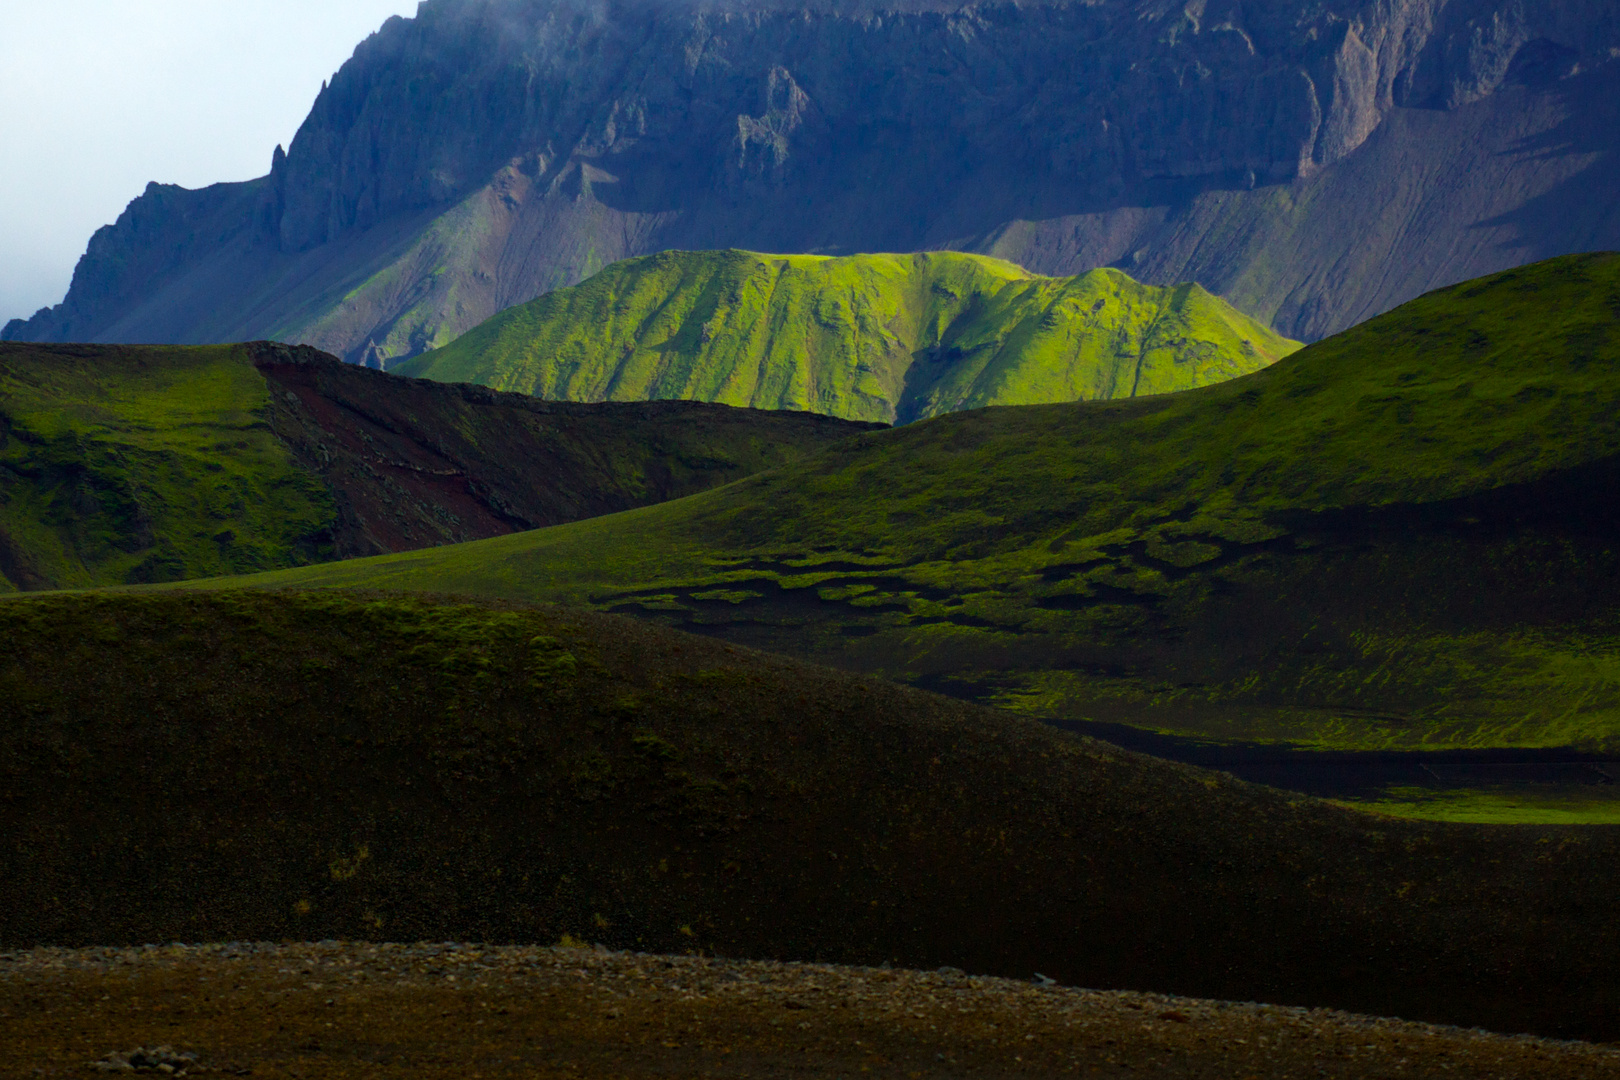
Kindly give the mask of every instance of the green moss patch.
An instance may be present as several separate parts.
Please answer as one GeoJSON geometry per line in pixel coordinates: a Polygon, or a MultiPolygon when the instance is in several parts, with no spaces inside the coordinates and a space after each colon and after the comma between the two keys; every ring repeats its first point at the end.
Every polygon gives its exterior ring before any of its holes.
{"type": "Polygon", "coordinates": [[[270,391],[240,347],[97,347],[21,345],[0,343],[0,571],[14,587],[79,586],[171,580],[296,565],[331,556],[332,496],[316,477],[299,467],[265,419],[270,391]]]}
{"type": "Polygon", "coordinates": [[[1563,789],[1490,788],[1439,790],[1416,787],[1390,788],[1375,797],[1345,801],[1346,806],[1401,818],[1492,824],[1570,825],[1582,824],[1620,825],[1620,795],[1603,788],[1583,786],[1563,789]]]}
{"type": "Polygon", "coordinates": [[[1250,373],[1299,348],[1196,285],[1157,288],[1141,285],[1117,270],[1097,270],[1074,278],[1044,278],[1000,260],[952,252],[840,257],[768,255],[734,251],[670,252],[617,262],[586,281],[503,312],[444,347],[406,362],[393,370],[440,380],[473,382],[556,400],[592,401],[679,398],[771,409],[808,410],[851,419],[900,422],[989,405],[1125,398],[1187,389],[1250,373]]]}

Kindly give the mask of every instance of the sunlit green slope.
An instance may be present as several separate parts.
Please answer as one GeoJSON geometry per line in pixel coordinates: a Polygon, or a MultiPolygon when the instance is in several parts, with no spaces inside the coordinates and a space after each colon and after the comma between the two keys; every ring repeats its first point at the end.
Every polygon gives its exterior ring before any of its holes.
{"type": "Polygon", "coordinates": [[[445,381],[473,382],[553,400],[595,401],[682,398],[758,408],[811,410],[852,419],[903,422],[981,406],[1136,397],[1207,385],[1258,370],[1298,347],[1194,284],[1155,289],[1112,269],[1070,278],[1039,278],[1008,262],[954,252],[840,257],[766,255],[731,251],[664,253],[615,263],[587,281],[505,311],[452,343],[390,370],[445,381]]]}
{"type": "Polygon", "coordinates": [[[1286,739],[1317,746],[1580,745],[1620,750],[1620,255],[1561,258],[1433,293],[1243,380],[1146,400],[983,410],[864,436],[770,473],[678,502],[484,543],[283,573],[264,583],[339,584],[564,599],[617,609],[1047,715],[1112,720],[1216,739],[1286,739]]]}
{"type": "Polygon", "coordinates": [[[331,529],[338,517],[331,494],[317,477],[301,466],[265,420],[271,391],[241,346],[162,347],[13,345],[0,349],[0,589],[155,581],[291,565],[331,556],[331,529]]]}
{"type": "Polygon", "coordinates": [[[698,491],[758,472],[869,427],[816,414],[742,409],[699,403],[563,404],[397,377],[349,365],[311,349],[261,342],[227,346],[56,345],[0,342],[0,591],[148,583],[258,570],[470,540],[620,510],[698,491]]]}

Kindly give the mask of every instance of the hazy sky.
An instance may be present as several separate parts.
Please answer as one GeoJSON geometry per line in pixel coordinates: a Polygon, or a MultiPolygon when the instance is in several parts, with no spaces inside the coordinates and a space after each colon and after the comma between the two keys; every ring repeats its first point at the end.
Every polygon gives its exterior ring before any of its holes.
{"type": "Polygon", "coordinates": [[[275,145],[289,142],[321,86],[364,38],[393,14],[414,15],[416,0],[0,0],[0,323],[62,300],[76,262],[94,229],[111,222],[151,180],[192,187],[266,174],[275,145]]]}

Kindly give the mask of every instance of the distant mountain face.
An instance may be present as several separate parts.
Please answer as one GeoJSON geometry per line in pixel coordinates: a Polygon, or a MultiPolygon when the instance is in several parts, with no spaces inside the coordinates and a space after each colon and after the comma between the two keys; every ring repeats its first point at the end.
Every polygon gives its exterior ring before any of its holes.
{"type": "Polygon", "coordinates": [[[0,345],[0,592],[176,580],[416,549],[566,522],[689,494],[765,469],[872,427],[806,413],[765,412],[686,402],[586,405],[542,402],[476,387],[439,385],[346,366],[311,349],[262,342],[202,348],[0,345]]]}
{"type": "Polygon", "coordinates": [[[1314,340],[1433,287],[1556,253],[1620,246],[1620,210],[1612,177],[1620,124],[1620,6],[1609,0],[1123,0],[955,5],[909,0],[673,4],[625,0],[427,0],[414,20],[392,19],[340,70],[268,177],[196,191],[154,185],[91,242],[65,303],[5,329],[9,339],[202,342],[264,337],[307,342],[355,361],[381,363],[443,345],[495,313],[632,255],[677,247],[837,253],[955,248],[997,255],[1042,273],[1067,274],[1113,264],[1154,285],[1195,280],[1289,336],[1314,340]]]}
{"type": "Polygon", "coordinates": [[[407,361],[394,370],[444,381],[477,383],[547,399],[576,401],[688,399],[759,408],[809,410],[855,420],[906,422],[960,409],[1132,397],[1195,388],[1257,371],[1298,348],[1194,284],[1170,288],[1144,287],[1119,270],[1103,269],[1070,278],[1038,277],[1000,260],[953,252],[838,257],[765,255],[736,251],[670,252],[618,262],[577,286],[557,290],[494,317],[444,348],[407,361]]]}

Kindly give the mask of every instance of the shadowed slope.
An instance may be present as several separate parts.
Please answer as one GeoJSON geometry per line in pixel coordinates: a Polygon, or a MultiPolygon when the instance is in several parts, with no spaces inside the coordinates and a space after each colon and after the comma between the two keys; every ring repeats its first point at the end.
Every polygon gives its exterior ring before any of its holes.
{"type": "Polygon", "coordinates": [[[561,610],[442,605],[397,597],[238,593],[12,598],[0,612],[0,944],[356,938],[553,942],[563,934],[623,947],[963,969],[1246,1000],[1337,1005],[1388,1015],[1601,1038],[1619,1035],[1613,976],[1620,931],[1610,916],[1620,854],[1614,829],[1441,826],[1386,820],[1134,754],[950,699],[767,656],[635,621],[561,610]]]}
{"type": "Polygon", "coordinates": [[[673,504],[491,543],[292,573],[265,582],[388,586],[579,600],[1051,716],[1111,720],[1225,740],[1280,739],[1343,747],[1614,746],[1620,733],[1620,570],[1613,541],[1620,475],[1620,256],[1568,257],[1434,293],[1242,380],[1152,400],[973,411],[869,436],[745,483],[673,504]]]}
{"type": "Polygon", "coordinates": [[[475,539],[626,509],[731,481],[862,430],[867,426],[801,413],[771,413],[695,404],[551,405],[517,395],[404,379],[352,367],[310,349],[262,343],[215,347],[0,346],[0,585],[27,589],[166,580],[269,568],[475,539]]]}
{"type": "Polygon", "coordinates": [[[584,283],[507,310],[444,348],[397,366],[398,373],[494,386],[554,400],[692,399],[763,408],[807,409],[853,419],[903,422],[980,406],[1121,398],[1189,389],[1256,371],[1298,347],[1193,284],[1160,289],[1140,285],[1119,271],[1099,270],[1071,279],[1041,278],[1005,262],[954,253],[832,258],[723,252],[669,252],[614,264],[584,283]]]}

